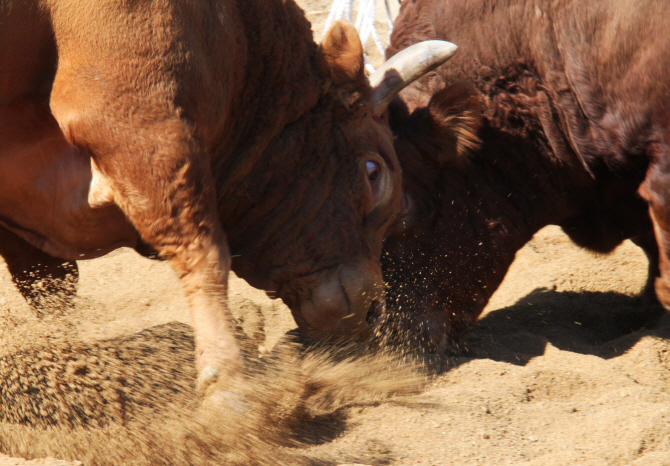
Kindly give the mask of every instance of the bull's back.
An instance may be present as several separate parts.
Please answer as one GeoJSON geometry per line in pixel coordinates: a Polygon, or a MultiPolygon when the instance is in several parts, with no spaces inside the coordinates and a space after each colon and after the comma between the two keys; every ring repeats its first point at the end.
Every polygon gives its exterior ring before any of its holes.
{"type": "Polygon", "coordinates": [[[577,96],[588,119],[607,126],[612,124],[608,120],[616,119],[636,125],[635,119],[647,117],[652,118],[659,107],[667,104],[670,81],[670,29],[667,22],[670,17],[670,2],[661,2],[654,0],[610,0],[599,2],[573,2],[555,12],[552,22],[563,69],[571,89],[577,96]]]}
{"type": "MultiPolygon", "coordinates": [[[[557,115],[563,120],[548,132],[563,132],[583,158],[611,156],[622,159],[644,146],[650,124],[657,114],[668,109],[670,77],[670,29],[666,26],[670,13],[670,3],[653,0],[608,0],[593,2],[574,0],[416,0],[404,3],[394,31],[389,54],[424,39],[442,39],[457,43],[459,51],[452,60],[438,70],[439,80],[425,79],[405,94],[419,105],[425,104],[426,98],[444,85],[461,79],[471,80],[491,103],[504,99],[505,105],[527,106],[527,115],[537,115],[538,105],[546,105],[542,112],[557,115]],[[538,104],[537,93],[546,95],[538,104]]],[[[491,114],[497,109],[489,108],[491,114]]]]}
{"type": "Polygon", "coordinates": [[[450,77],[498,76],[505,70],[521,65],[545,78],[549,72],[579,67],[585,72],[593,75],[593,80],[622,93],[620,84],[643,69],[648,77],[624,89],[655,87],[669,80],[661,75],[670,70],[670,61],[660,59],[670,54],[670,30],[667,26],[667,19],[670,15],[670,3],[653,0],[605,0],[597,2],[538,0],[411,0],[403,3],[388,53],[392,54],[416,42],[437,38],[454,42],[459,46],[459,53],[441,68],[443,75],[450,77]]]}

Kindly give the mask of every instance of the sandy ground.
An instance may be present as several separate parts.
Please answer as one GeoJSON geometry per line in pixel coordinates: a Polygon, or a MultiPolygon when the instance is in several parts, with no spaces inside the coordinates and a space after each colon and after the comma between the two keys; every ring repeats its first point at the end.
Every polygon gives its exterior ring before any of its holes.
{"type": "MultiPolygon", "coordinates": [[[[420,393],[367,402],[352,402],[312,418],[303,426],[304,444],[292,449],[311,459],[333,464],[398,465],[488,465],[525,463],[540,465],[670,465],[670,319],[656,308],[643,305],[635,297],[645,282],[647,262],[641,251],[628,241],[609,256],[599,258],[574,246],[557,227],[547,227],[518,253],[515,263],[463,347],[440,359],[438,374],[420,393]]],[[[166,264],[143,259],[130,251],[120,251],[101,259],[82,263],[82,279],[78,308],[67,318],[69,337],[87,343],[126,339],[143,330],[170,327],[188,337],[188,313],[179,285],[166,264]]],[[[250,323],[258,320],[258,310],[264,315],[267,334],[258,340],[258,352],[262,354],[294,326],[287,309],[233,277],[231,289],[233,309],[250,323]]],[[[3,353],[12,354],[36,344],[22,339],[22,329],[34,329],[38,324],[4,272],[0,278],[3,320],[3,353]]],[[[44,450],[37,444],[1,451],[27,457],[44,450]]],[[[5,441],[18,424],[3,422],[5,441]]],[[[37,441],[49,431],[35,426],[37,441]]],[[[62,445],[51,452],[67,453],[69,445],[62,445]]],[[[18,464],[15,459],[0,459],[0,464],[18,464]]],[[[188,385],[188,371],[184,371],[182,384],[188,385]]],[[[47,460],[34,464],[61,464],[47,460]]]]}
{"type": "MultiPolygon", "coordinates": [[[[294,324],[287,308],[237,279],[231,278],[231,306],[243,329],[248,356],[260,363],[248,409],[202,421],[189,417],[195,410],[192,361],[193,342],[186,302],[178,282],[166,264],[142,258],[123,249],[100,259],[81,263],[81,284],[76,308],[66,316],[37,320],[14,288],[6,271],[0,269],[0,454],[0,465],[65,465],[78,460],[86,464],[182,464],[459,465],[529,464],[538,466],[581,465],[670,465],[670,318],[656,306],[646,306],[635,297],[646,281],[647,261],[640,250],[628,241],[607,257],[597,257],[574,246],[557,227],[547,227],[520,251],[502,286],[493,297],[480,322],[461,347],[431,362],[435,377],[426,379],[414,365],[388,357],[348,359],[327,354],[305,355],[286,341],[294,324]],[[305,386],[318,394],[306,396],[305,386]]],[[[304,2],[317,28],[325,19],[328,1],[304,2]]]]}

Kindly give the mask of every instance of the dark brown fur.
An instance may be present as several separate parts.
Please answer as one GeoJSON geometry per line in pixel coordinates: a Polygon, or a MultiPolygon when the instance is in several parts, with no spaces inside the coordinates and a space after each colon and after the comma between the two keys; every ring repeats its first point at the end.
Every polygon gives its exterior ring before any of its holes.
{"type": "MultiPolygon", "coordinates": [[[[384,271],[398,313],[392,318],[423,327],[423,334],[434,346],[445,334],[457,338],[476,319],[503,278],[516,253],[539,229],[548,224],[560,225],[577,244],[600,253],[610,252],[625,239],[652,231],[648,210],[654,214],[661,266],[656,291],[663,305],[670,306],[670,269],[667,258],[670,251],[670,180],[667,176],[670,111],[670,39],[666,19],[670,14],[670,6],[667,2],[614,0],[598,2],[533,0],[405,0],[393,32],[389,55],[423,39],[442,39],[456,43],[460,49],[451,61],[404,91],[389,113],[396,140],[396,148],[404,174],[404,185],[412,207],[385,242],[384,271]],[[460,93],[470,106],[466,112],[482,114],[480,124],[473,118],[467,132],[447,120],[464,114],[462,108],[449,103],[444,97],[460,93]],[[454,148],[454,139],[470,150],[466,158],[454,148]],[[472,145],[474,135],[481,141],[478,147],[472,145]]],[[[656,271],[653,254],[650,272],[656,271]]]]}

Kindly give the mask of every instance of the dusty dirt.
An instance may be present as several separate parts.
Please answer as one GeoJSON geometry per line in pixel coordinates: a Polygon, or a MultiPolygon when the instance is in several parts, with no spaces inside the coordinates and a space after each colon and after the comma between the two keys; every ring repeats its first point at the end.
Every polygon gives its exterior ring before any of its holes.
{"type": "MultiPolygon", "coordinates": [[[[81,263],[81,283],[76,308],[65,316],[37,319],[15,290],[5,269],[0,270],[0,454],[0,465],[60,466],[80,461],[87,465],[210,464],[257,465],[474,465],[525,464],[541,466],[578,465],[670,465],[670,317],[656,306],[647,306],[636,298],[646,280],[647,261],[641,251],[628,241],[607,257],[597,257],[576,247],[554,226],[542,230],[520,251],[501,288],[495,293],[479,324],[461,346],[430,362],[428,368],[389,354],[371,355],[356,349],[303,349],[290,332],[295,326],[287,308],[236,278],[231,278],[231,307],[239,321],[250,369],[245,396],[235,409],[198,411],[194,391],[193,342],[186,302],[168,265],[142,258],[124,249],[100,259],[81,263]]],[[[303,2],[318,28],[330,1],[303,2]]]]}

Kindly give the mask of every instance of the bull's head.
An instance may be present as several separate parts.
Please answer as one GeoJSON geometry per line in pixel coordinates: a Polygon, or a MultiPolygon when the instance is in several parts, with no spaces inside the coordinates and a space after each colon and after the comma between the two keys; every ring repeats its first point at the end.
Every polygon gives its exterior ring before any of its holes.
{"type": "Polygon", "coordinates": [[[407,92],[392,103],[389,109],[389,120],[395,136],[395,147],[403,172],[403,213],[388,230],[382,257],[385,280],[388,286],[389,306],[385,332],[404,342],[408,341],[433,349],[446,337],[457,340],[476,320],[498,283],[492,283],[492,276],[501,276],[499,269],[508,258],[497,257],[489,247],[492,229],[499,227],[492,219],[498,214],[481,205],[481,192],[487,190],[490,179],[480,175],[481,160],[472,154],[479,154],[480,102],[476,89],[469,82],[458,82],[435,92],[407,92]]]}
{"type": "MultiPolygon", "coordinates": [[[[291,309],[297,323],[308,334],[319,339],[353,338],[364,334],[370,322],[379,316],[384,305],[384,289],[379,258],[385,231],[401,211],[401,170],[394,150],[392,135],[382,116],[389,102],[403,87],[448,59],[457,50],[453,44],[437,41],[421,44],[387,62],[369,78],[365,76],[363,50],[356,29],[351,25],[335,23],[319,47],[316,58],[320,87],[318,101],[294,123],[286,125],[272,147],[274,151],[302,151],[301,163],[290,167],[272,167],[277,185],[271,195],[278,197],[257,221],[262,221],[263,234],[249,230],[229,236],[234,256],[233,269],[253,285],[270,291],[269,295],[282,298],[291,309]]],[[[234,232],[236,225],[226,228],[234,232]]]]}

